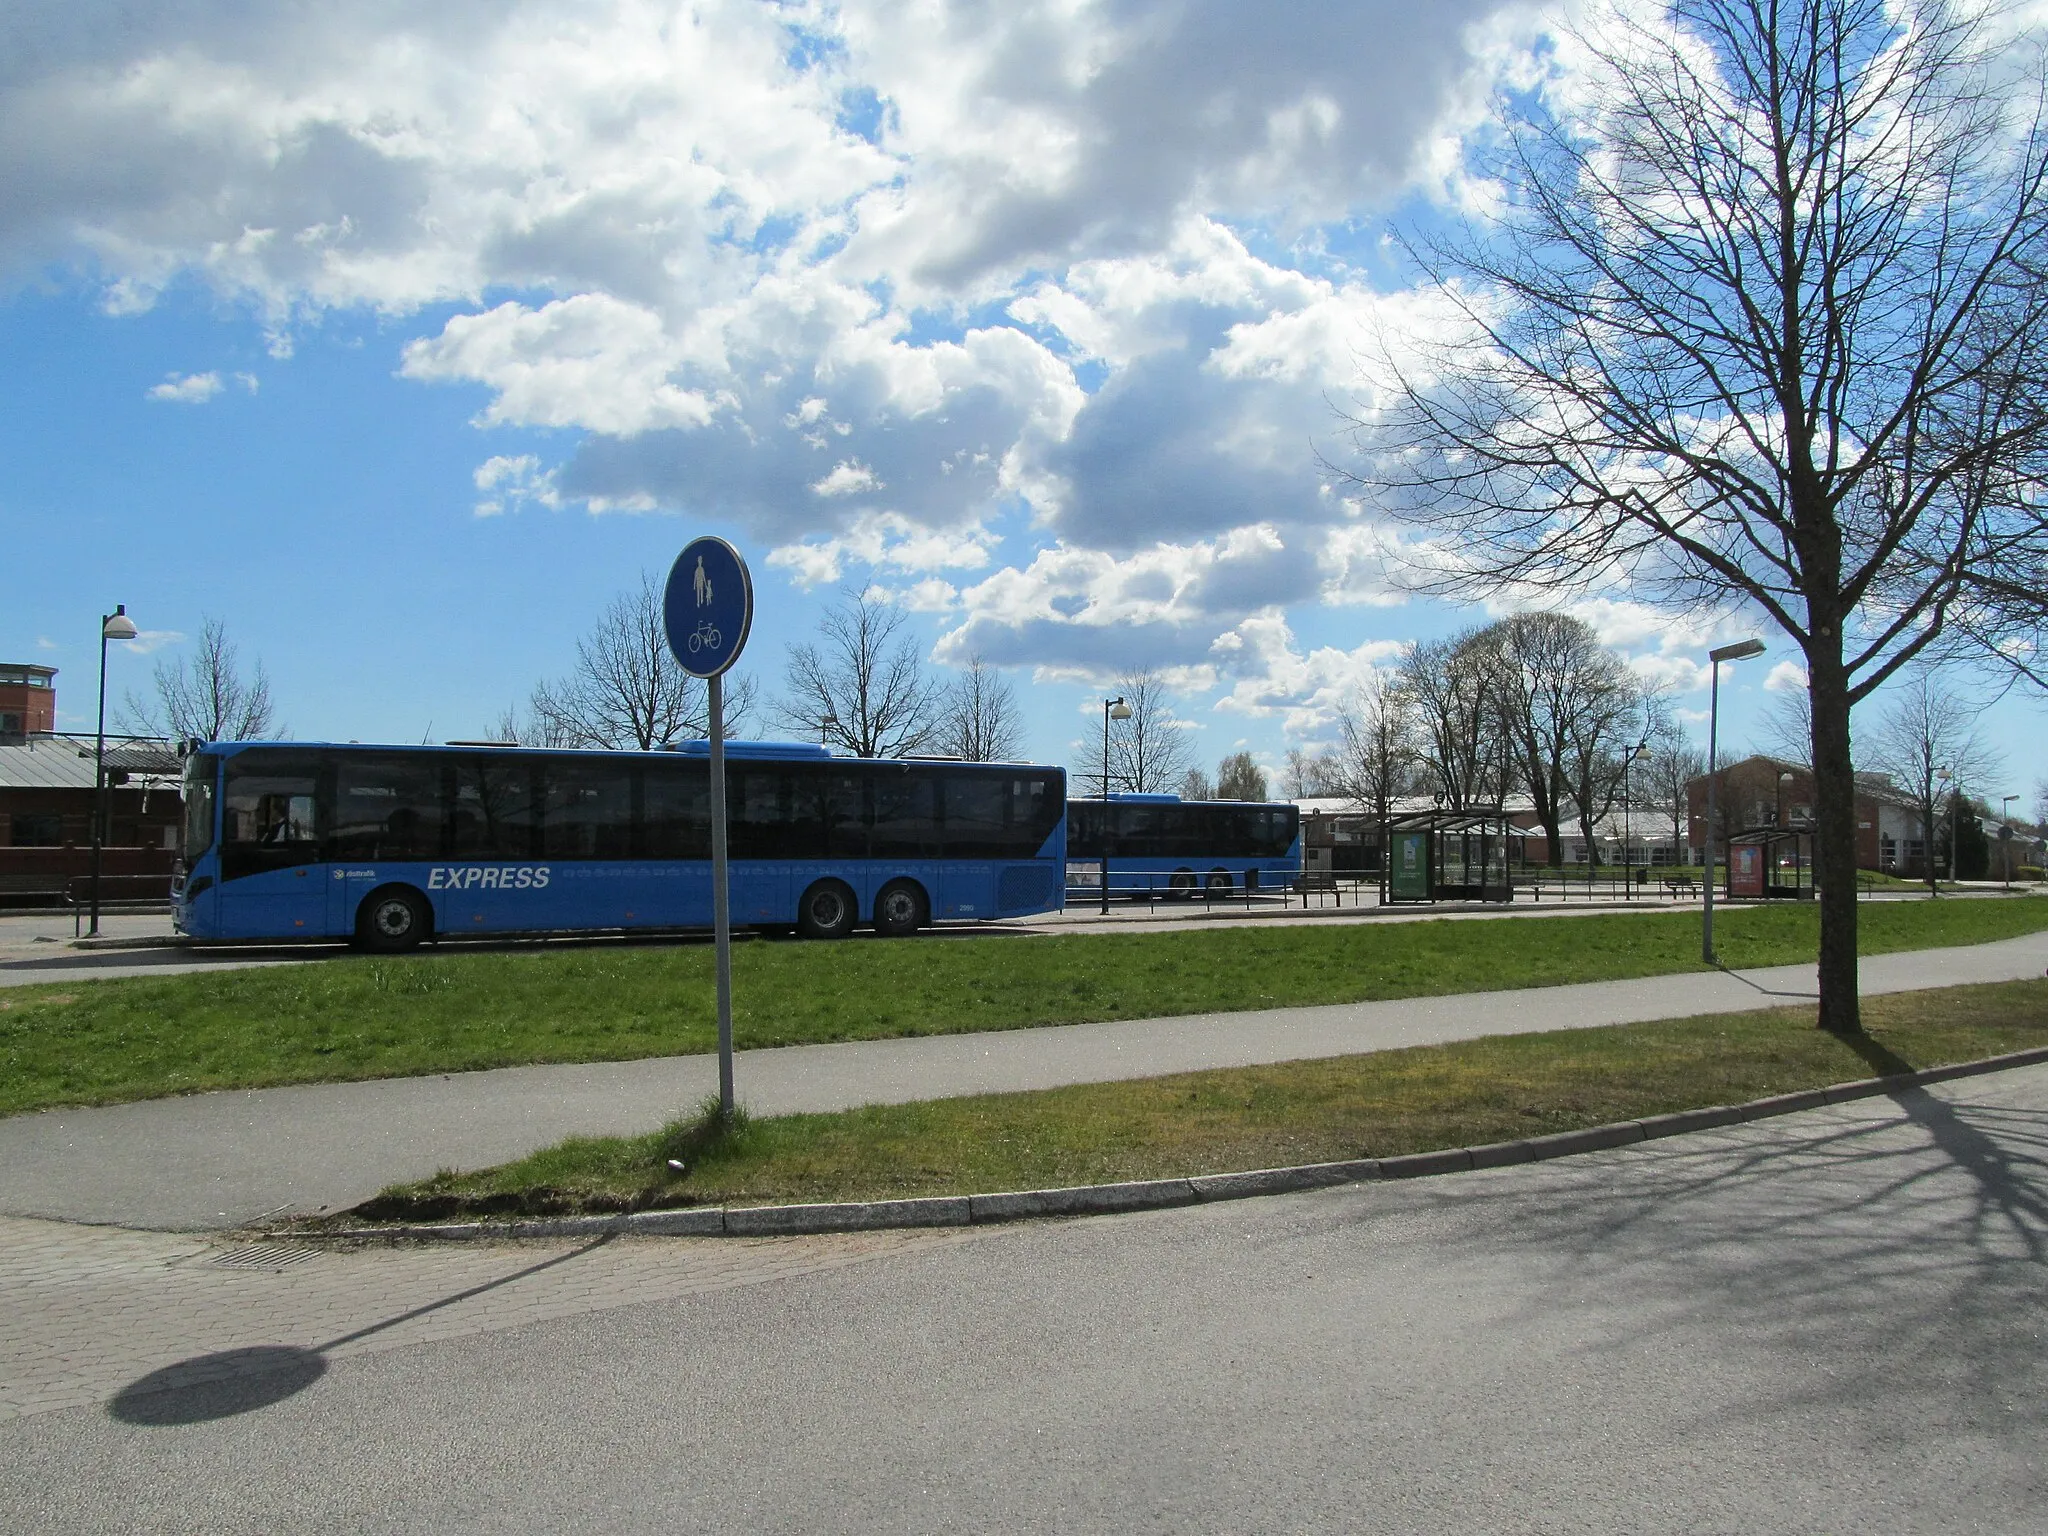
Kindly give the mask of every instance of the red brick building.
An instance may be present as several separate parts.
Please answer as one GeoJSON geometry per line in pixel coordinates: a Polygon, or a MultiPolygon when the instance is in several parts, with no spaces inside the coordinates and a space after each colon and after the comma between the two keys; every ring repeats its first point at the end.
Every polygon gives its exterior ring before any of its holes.
{"type": "MultiPolygon", "coordinates": [[[[80,891],[90,873],[94,792],[94,737],[56,733],[54,668],[0,663],[0,905],[52,904],[80,891]]],[[[167,895],[181,815],[180,763],[168,743],[109,737],[106,755],[108,783],[102,879],[106,899],[161,899],[167,895]]]]}

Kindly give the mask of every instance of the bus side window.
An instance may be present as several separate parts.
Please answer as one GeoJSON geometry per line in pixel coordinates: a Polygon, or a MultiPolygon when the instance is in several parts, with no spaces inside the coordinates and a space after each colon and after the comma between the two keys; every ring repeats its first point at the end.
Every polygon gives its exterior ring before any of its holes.
{"type": "Polygon", "coordinates": [[[532,764],[525,757],[481,757],[456,759],[454,766],[454,796],[451,810],[453,854],[457,857],[496,859],[524,859],[537,856],[540,825],[532,764]]]}
{"type": "Polygon", "coordinates": [[[646,763],[640,845],[642,856],[655,859],[709,859],[710,851],[709,770],[706,761],[678,758],[673,761],[655,760],[646,763]]]}
{"type": "Polygon", "coordinates": [[[874,813],[872,833],[871,858],[930,858],[938,855],[937,780],[931,772],[916,767],[897,770],[882,770],[873,781],[874,813]]]}
{"type": "Polygon", "coordinates": [[[335,812],[326,854],[330,860],[430,860],[442,853],[441,767],[438,763],[372,753],[337,754],[335,812]]]}

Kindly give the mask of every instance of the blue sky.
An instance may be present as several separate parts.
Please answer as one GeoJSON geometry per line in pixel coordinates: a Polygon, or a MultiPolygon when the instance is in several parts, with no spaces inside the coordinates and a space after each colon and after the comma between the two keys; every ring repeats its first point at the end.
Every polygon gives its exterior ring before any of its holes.
{"type": "MultiPolygon", "coordinates": [[[[320,8],[200,0],[148,10],[45,5],[0,24],[0,281],[0,528],[13,558],[0,609],[0,658],[58,665],[66,725],[89,724],[96,614],[125,601],[152,649],[113,658],[110,695],[140,686],[212,616],[269,669],[284,719],[302,736],[402,740],[474,735],[568,659],[605,602],[702,531],[732,538],[754,565],[760,613],[744,667],[769,691],[841,582],[872,581],[905,606],[938,667],[983,654],[1017,684],[1033,757],[1068,760],[1117,672],[1136,663],[1165,670],[1203,761],[1244,746],[1267,762],[1328,737],[1333,706],[1400,644],[1489,616],[1399,597],[1379,561],[1389,535],[1317,470],[1374,323],[1430,318],[1386,253],[1385,227],[1467,202],[1457,147],[1481,127],[1492,88],[1526,78],[1543,19],[1520,5],[1163,6],[642,4],[320,8]]],[[[1581,610],[1694,715],[1705,707],[1699,656],[1743,621],[1673,623],[1614,594],[1581,610]]],[[[2043,711],[2011,698],[1986,713],[2014,791],[2031,789],[2043,711]]],[[[1755,738],[1782,643],[1724,695],[1726,740],[1755,738]]]]}

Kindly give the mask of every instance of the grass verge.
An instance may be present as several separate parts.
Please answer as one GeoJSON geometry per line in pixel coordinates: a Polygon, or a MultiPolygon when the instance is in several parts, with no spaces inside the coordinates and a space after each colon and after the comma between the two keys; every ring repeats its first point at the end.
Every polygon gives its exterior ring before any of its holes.
{"type": "Polygon", "coordinates": [[[722,1203],[752,1204],[892,1198],[1183,1176],[1483,1144],[1980,1058],[2048,1043],[2048,980],[1887,995],[1866,1000],[1867,1038],[1850,1042],[1815,1029],[1813,1009],[1784,1009],[1486,1039],[1362,1055],[1057,1089],[749,1120],[721,1138],[705,1114],[643,1137],[571,1139],[511,1164],[394,1187],[352,1214],[364,1220],[437,1220],[463,1216],[603,1212],[722,1203]]]}
{"type": "MultiPolygon", "coordinates": [[[[246,970],[0,990],[0,1114],[208,1090],[693,1053],[716,1048],[711,947],[697,944],[669,948],[593,946],[532,951],[349,958],[246,970]]],[[[1700,971],[1697,914],[1622,914],[1355,925],[1276,923],[1196,932],[823,944],[756,942],[735,947],[735,1039],[744,1048],[1356,1001],[1700,971]]],[[[1860,910],[1859,945],[1869,954],[1980,942],[2048,929],[2048,899],[1873,903],[1860,910]]],[[[1727,911],[1717,918],[1717,947],[1728,965],[1747,968],[1812,960],[1818,914],[1804,905],[1727,911]]]]}

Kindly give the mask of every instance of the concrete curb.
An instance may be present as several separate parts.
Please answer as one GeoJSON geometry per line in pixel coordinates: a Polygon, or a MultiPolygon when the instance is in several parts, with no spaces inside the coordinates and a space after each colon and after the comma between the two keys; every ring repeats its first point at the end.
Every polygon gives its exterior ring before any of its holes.
{"type": "Polygon", "coordinates": [[[1406,1155],[1168,1179],[1012,1192],[878,1201],[750,1207],[708,1207],[510,1221],[471,1221],[309,1232],[287,1226],[268,1229],[268,1235],[315,1242],[362,1243],[587,1237],[622,1235],[758,1237],[991,1224],[1032,1219],[1111,1214],[1313,1190],[1350,1183],[1405,1179],[1536,1162],[1763,1119],[2048,1062],[2048,1046],[1985,1059],[1767,1097],[1738,1105],[1713,1106],[1519,1140],[1406,1155]]]}

